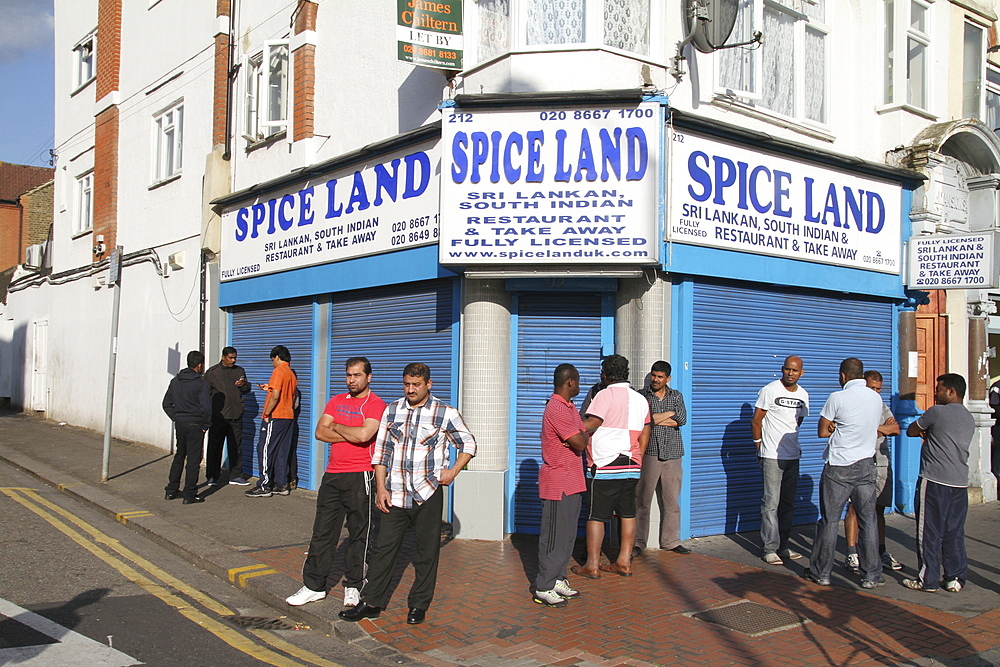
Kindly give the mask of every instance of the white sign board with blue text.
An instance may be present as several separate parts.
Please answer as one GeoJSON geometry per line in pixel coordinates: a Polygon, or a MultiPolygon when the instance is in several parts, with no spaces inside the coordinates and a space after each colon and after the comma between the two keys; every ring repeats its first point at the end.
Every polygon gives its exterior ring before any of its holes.
{"type": "Polygon", "coordinates": [[[660,103],[649,102],[588,107],[517,110],[444,108],[443,115],[440,264],[448,265],[573,264],[649,264],[658,262],[660,238],[657,210],[658,186],[661,175],[661,132],[664,121],[660,103]]]}
{"type": "Polygon", "coordinates": [[[912,237],[908,243],[908,267],[906,284],[908,288],[924,290],[939,289],[990,289],[998,287],[1000,264],[1000,250],[994,231],[968,235],[934,235],[912,237]]]}
{"type": "Polygon", "coordinates": [[[901,272],[901,185],[753,150],[678,130],[669,139],[669,173],[668,241],[896,274],[901,272]]]}
{"type": "Polygon", "coordinates": [[[410,148],[264,194],[240,207],[224,211],[222,219],[221,281],[227,281],[436,243],[438,232],[438,177],[439,153],[436,145],[410,148]]]}

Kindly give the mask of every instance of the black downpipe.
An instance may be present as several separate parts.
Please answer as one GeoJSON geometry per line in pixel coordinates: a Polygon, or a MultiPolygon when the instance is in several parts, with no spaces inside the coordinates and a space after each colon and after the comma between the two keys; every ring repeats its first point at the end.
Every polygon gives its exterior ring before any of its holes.
{"type": "Polygon", "coordinates": [[[223,159],[228,162],[231,158],[232,137],[231,128],[233,82],[239,68],[233,65],[235,44],[236,6],[236,0],[230,0],[230,7],[229,24],[230,22],[227,68],[227,80],[225,118],[225,137],[223,159]]]}

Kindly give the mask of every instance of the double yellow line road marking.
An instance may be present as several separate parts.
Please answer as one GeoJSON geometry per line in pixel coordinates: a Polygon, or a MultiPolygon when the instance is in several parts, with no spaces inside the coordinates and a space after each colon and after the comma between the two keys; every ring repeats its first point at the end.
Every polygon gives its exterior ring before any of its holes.
{"type": "MultiPolygon", "coordinates": [[[[307,652],[270,633],[250,630],[254,636],[289,655],[295,656],[296,660],[259,644],[215,618],[232,615],[233,611],[155,565],[85,521],[43,497],[35,489],[8,487],[0,490],[4,494],[38,516],[131,581],[176,610],[191,621],[198,624],[234,648],[260,661],[280,667],[300,667],[303,663],[325,667],[340,667],[340,665],[307,652]],[[214,616],[200,610],[178,595],[167,589],[171,588],[210,611],[214,616]]],[[[245,588],[245,579],[277,572],[264,565],[257,565],[246,568],[236,568],[228,573],[230,580],[245,588]]],[[[124,524],[129,519],[152,514],[143,510],[134,510],[117,514],[115,519],[124,524]]]]}

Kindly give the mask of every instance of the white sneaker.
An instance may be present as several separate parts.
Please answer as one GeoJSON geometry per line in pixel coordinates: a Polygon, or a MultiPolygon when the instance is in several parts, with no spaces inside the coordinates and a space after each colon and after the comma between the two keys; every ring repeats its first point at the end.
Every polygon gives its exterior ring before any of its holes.
{"type": "Polygon", "coordinates": [[[856,552],[855,554],[847,554],[845,561],[845,565],[847,569],[853,572],[859,572],[860,570],[859,556],[856,552]]]}
{"type": "Polygon", "coordinates": [[[896,571],[901,570],[904,566],[899,562],[890,554],[891,553],[886,552],[881,555],[881,560],[884,567],[896,571]]]}
{"type": "Polygon", "coordinates": [[[312,602],[322,600],[326,597],[326,591],[314,591],[304,586],[294,594],[286,598],[286,603],[292,606],[300,606],[312,602]]]}
{"type": "Polygon", "coordinates": [[[954,593],[960,592],[963,587],[961,582],[957,579],[953,579],[943,583],[943,587],[946,591],[954,593]]]}
{"type": "Polygon", "coordinates": [[[571,598],[579,595],[579,591],[572,589],[566,579],[561,579],[556,581],[553,590],[563,598],[571,598]]]}
{"type": "Polygon", "coordinates": [[[534,593],[533,600],[537,603],[552,607],[562,607],[567,605],[567,600],[560,595],[554,590],[542,591],[537,591],[534,593]]]}
{"type": "Polygon", "coordinates": [[[344,607],[354,607],[358,605],[360,601],[360,593],[357,588],[347,587],[344,592],[344,601],[343,603],[344,607]]]}
{"type": "Polygon", "coordinates": [[[768,552],[764,554],[763,559],[767,564],[772,565],[782,565],[783,561],[781,557],[775,552],[768,552]]]}

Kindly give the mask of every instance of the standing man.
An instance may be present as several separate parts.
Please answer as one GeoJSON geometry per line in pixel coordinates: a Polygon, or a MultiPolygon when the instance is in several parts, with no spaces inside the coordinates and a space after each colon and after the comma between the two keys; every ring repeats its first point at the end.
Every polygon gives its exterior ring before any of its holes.
{"type": "Polygon", "coordinates": [[[580,391],[578,370],[571,364],[562,364],[556,367],[553,377],[554,392],[547,403],[542,417],[541,444],[543,463],[539,471],[538,483],[542,509],[538,549],[538,572],[535,583],[534,601],[548,606],[564,607],[567,598],[575,597],[579,593],[571,588],[567,579],[567,569],[575,543],[583,493],[586,489],[581,456],[589,440],[581,419],[572,400],[580,391]]]}
{"type": "Polygon", "coordinates": [[[351,622],[378,617],[389,601],[388,590],[399,550],[407,528],[412,526],[415,539],[414,582],[408,596],[407,624],[422,624],[435,590],[440,547],[443,494],[441,486],[448,486],[476,454],[476,441],[458,411],[430,394],[432,384],[430,367],[422,363],[410,363],[403,370],[404,398],[388,405],[381,419],[372,458],[376,485],[376,506],[383,513],[368,582],[359,605],[339,613],[340,618],[351,622]],[[449,442],[458,450],[455,463],[448,468],[449,442]]]}
{"type": "Polygon", "coordinates": [[[574,565],[570,571],[586,578],[597,579],[602,571],[631,577],[631,556],[636,534],[636,488],[640,475],[642,456],[650,437],[649,406],[644,397],[630,387],[628,380],[629,371],[628,360],[620,355],[612,355],[604,359],[601,367],[609,385],[595,395],[583,425],[593,435],[587,449],[587,483],[589,495],[586,530],[587,561],[583,567],[574,565]],[[605,529],[604,525],[617,513],[621,529],[619,553],[615,561],[606,565],[601,562],[601,550],[605,529]]]}
{"type": "Polygon", "coordinates": [[[637,519],[634,556],[641,554],[646,547],[649,529],[650,511],[653,497],[659,486],[660,528],[660,548],[682,554],[690,554],[691,550],[680,543],[680,510],[678,502],[682,484],[682,459],[684,451],[680,427],[686,423],[686,410],[682,393],[669,387],[671,376],[671,365],[663,360],[653,363],[650,373],[649,385],[640,392],[647,400],[651,419],[650,437],[643,456],[640,477],[637,487],[637,519]]]}
{"type": "Polygon", "coordinates": [[[242,418],[244,410],[243,395],[251,390],[243,368],[236,364],[237,350],[233,347],[228,346],[223,348],[220,362],[207,370],[203,376],[211,389],[212,407],[212,424],[209,430],[206,463],[206,476],[210,486],[217,485],[220,476],[223,444],[227,444],[229,472],[229,484],[244,486],[249,485],[242,472],[242,418]]]}
{"type": "Polygon", "coordinates": [[[162,401],[163,410],[174,423],[176,438],[176,450],[169,472],[168,483],[165,488],[165,500],[172,500],[183,494],[183,504],[202,503],[205,498],[197,494],[197,484],[202,454],[204,434],[211,424],[212,406],[209,386],[201,375],[204,363],[204,353],[194,350],[187,354],[187,367],[179,372],[170,382],[162,401]],[[181,473],[186,464],[185,482],[183,491],[179,493],[181,473]]]}
{"type": "Polygon", "coordinates": [[[371,490],[373,486],[372,456],[375,436],[386,404],[369,389],[372,371],[369,360],[364,357],[352,357],[345,362],[347,392],[330,398],[316,427],[315,438],[330,444],[329,461],[319,489],[312,536],[303,570],[303,588],[285,600],[289,605],[296,606],[324,599],[327,591],[327,581],[345,517],[347,521],[348,533],[344,588],[344,606],[352,607],[358,604],[368,565],[367,555],[373,526],[371,490]]]}
{"type": "Polygon", "coordinates": [[[947,373],[938,377],[935,392],[935,404],[907,428],[907,436],[922,437],[921,461],[916,493],[916,508],[918,579],[903,579],[904,586],[915,590],[936,591],[940,581],[946,591],[958,593],[966,583],[967,567],[964,528],[968,507],[968,461],[970,445],[976,429],[974,418],[963,404],[967,382],[959,374],[947,373]],[[944,578],[939,580],[943,566],[944,578]]]}
{"type": "Polygon", "coordinates": [[[788,543],[794,518],[801,451],[799,443],[799,427],[809,412],[809,399],[807,391],[797,384],[803,373],[802,359],[793,355],[786,358],[781,369],[781,378],[770,383],[760,390],[751,422],[751,430],[763,479],[763,493],[761,503],[761,525],[760,532],[763,545],[763,560],[770,565],[781,565],[784,558],[799,559],[801,554],[789,548],[788,543]]]}
{"type": "MultiPolygon", "coordinates": [[[[876,518],[878,530],[879,551],[883,569],[900,570],[903,566],[887,551],[885,543],[885,511],[892,503],[892,474],[890,450],[888,436],[900,434],[900,428],[888,407],[883,404],[883,410],[877,438],[875,459],[877,470],[876,493],[876,518]]],[[[853,572],[859,572],[859,559],[857,550],[858,524],[853,504],[849,504],[844,520],[847,549],[846,567],[853,572]]],[[[864,378],[868,387],[880,395],[883,384],[883,377],[877,369],[864,372],[864,378]]]]}
{"type": "Polygon", "coordinates": [[[294,417],[293,401],[297,387],[297,379],[290,367],[291,355],[285,346],[277,345],[270,352],[273,369],[269,382],[258,386],[267,392],[262,414],[257,450],[260,475],[257,486],[245,493],[248,498],[265,498],[274,495],[288,495],[288,458],[292,440],[294,417]]]}
{"type": "Polygon", "coordinates": [[[820,480],[820,519],[817,525],[809,568],[802,575],[816,584],[829,586],[840,520],[846,501],[850,499],[855,508],[860,528],[860,564],[862,588],[871,589],[885,584],[877,551],[877,530],[875,526],[875,486],[877,475],[874,459],[877,429],[881,422],[883,403],[877,394],[868,388],[863,377],[864,368],[861,360],[852,357],[840,362],[839,378],[842,389],[831,394],[822,409],[818,427],[818,437],[829,438],[825,454],[826,462],[820,480]]]}

